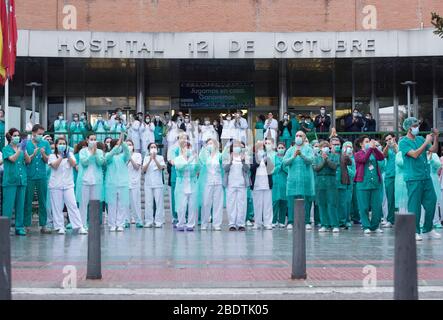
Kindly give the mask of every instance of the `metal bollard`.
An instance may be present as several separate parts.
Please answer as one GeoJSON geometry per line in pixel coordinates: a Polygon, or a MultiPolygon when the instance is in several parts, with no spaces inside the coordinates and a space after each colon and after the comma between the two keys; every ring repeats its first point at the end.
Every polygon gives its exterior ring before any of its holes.
{"type": "Polygon", "coordinates": [[[0,217],[0,300],[12,300],[11,291],[11,254],[10,231],[10,219],[6,217],[0,217]]]}
{"type": "Polygon", "coordinates": [[[305,222],[305,218],[304,199],[294,199],[294,217],[293,240],[293,249],[292,266],[292,270],[291,279],[307,279],[306,266],[306,251],[305,222]]]}
{"type": "Polygon", "coordinates": [[[394,269],[394,300],[418,300],[418,287],[417,264],[416,244],[415,235],[416,219],[415,214],[395,214],[395,246],[394,269]]]}
{"type": "Polygon", "coordinates": [[[101,266],[101,237],[99,216],[100,212],[100,200],[91,200],[89,203],[89,219],[88,242],[88,251],[87,272],[86,279],[96,280],[97,279],[102,279],[101,266]]]}

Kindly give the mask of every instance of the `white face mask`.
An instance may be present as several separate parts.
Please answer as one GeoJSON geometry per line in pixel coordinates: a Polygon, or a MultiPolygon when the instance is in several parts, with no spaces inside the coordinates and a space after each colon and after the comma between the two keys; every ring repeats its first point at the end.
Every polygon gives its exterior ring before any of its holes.
{"type": "Polygon", "coordinates": [[[151,148],[150,151],[151,154],[157,154],[157,148],[151,148]]]}
{"type": "Polygon", "coordinates": [[[128,146],[128,148],[132,153],[134,151],[134,147],[132,146],[128,146]]]}

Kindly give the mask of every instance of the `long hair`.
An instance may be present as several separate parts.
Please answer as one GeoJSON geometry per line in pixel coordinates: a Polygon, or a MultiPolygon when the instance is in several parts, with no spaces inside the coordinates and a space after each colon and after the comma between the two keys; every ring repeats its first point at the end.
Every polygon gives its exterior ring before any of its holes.
{"type": "Polygon", "coordinates": [[[13,134],[16,132],[19,132],[20,135],[20,131],[19,130],[15,128],[11,128],[6,134],[6,136],[8,143],[11,143],[13,134]]]}
{"type": "Polygon", "coordinates": [[[67,144],[67,140],[65,138],[61,137],[60,136],[57,140],[56,138],[55,144],[54,153],[57,157],[59,154],[59,152],[57,146],[60,141],[64,141],[66,144],[66,148],[68,148],[67,144]]]}

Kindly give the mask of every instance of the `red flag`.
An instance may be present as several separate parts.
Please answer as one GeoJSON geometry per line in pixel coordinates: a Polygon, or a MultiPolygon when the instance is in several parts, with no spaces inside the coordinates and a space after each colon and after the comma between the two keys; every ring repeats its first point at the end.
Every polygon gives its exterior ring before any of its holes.
{"type": "Polygon", "coordinates": [[[9,51],[9,70],[8,75],[11,80],[15,73],[15,66],[17,51],[17,40],[18,36],[17,31],[16,17],[15,6],[15,0],[9,0],[9,12],[8,16],[9,32],[9,44],[10,42],[9,51]]]}
{"type": "Polygon", "coordinates": [[[9,38],[7,14],[6,1],[4,0],[0,0],[0,15],[3,43],[1,65],[2,67],[5,71],[5,77],[0,77],[0,81],[3,86],[5,82],[8,77],[9,61],[10,63],[9,56],[9,38]]]}

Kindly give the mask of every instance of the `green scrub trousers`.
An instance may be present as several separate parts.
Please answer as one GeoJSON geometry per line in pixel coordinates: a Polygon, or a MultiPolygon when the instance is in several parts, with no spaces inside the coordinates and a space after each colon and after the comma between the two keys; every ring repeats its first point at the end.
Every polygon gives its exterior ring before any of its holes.
{"type": "Polygon", "coordinates": [[[337,208],[339,216],[339,225],[341,226],[345,226],[347,222],[348,224],[350,221],[350,216],[352,201],[353,190],[352,189],[352,185],[348,185],[338,189],[338,197],[337,208]]]}
{"type": "Polygon", "coordinates": [[[47,178],[43,179],[33,180],[28,179],[28,183],[26,188],[24,220],[24,225],[29,228],[32,224],[32,203],[34,194],[34,190],[37,189],[38,204],[39,220],[39,226],[43,227],[46,226],[47,220],[47,212],[46,208],[47,204],[46,202],[47,198],[47,189],[48,187],[47,182],[47,178]]]}
{"type": "Polygon", "coordinates": [[[288,209],[287,200],[276,200],[278,201],[273,201],[273,218],[272,223],[274,224],[279,223],[284,225],[286,221],[286,217],[288,209]]]}
{"type": "Polygon", "coordinates": [[[339,226],[337,207],[336,200],[337,202],[337,194],[336,183],[335,181],[336,177],[331,175],[332,176],[322,176],[324,184],[321,186],[327,189],[317,187],[316,194],[317,192],[317,201],[319,206],[321,226],[328,228],[338,228],[339,226]]]}
{"type": "Polygon", "coordinates": [[[305,224],[310,224],[311,212],[312,205],[314,202],[314,223],[315,225],[319,225],[320,223],[320,219],[319,208],[316,202],[315,201],[315,197],[306,197],[305,200],[305,224]]]}
{"type": "Polygon", "coordinates": [[[385,177],[384,184],[385,182],[385,189],[387,200],[388,208],[387,221],[391,223],[392,224],[394,224],[395,220],[395,177],[385,177]]]}
{"type": "Polygon", "coordinates": [[[357,194],[357,198],[359,209],[360,216],[363,229],[369,229],[372,231],[378,229],[381,220],[382,214],[382,199],[381,194],[379,188],[373,189],[362,189],[360,185],[361,183],[356,183],[357,194]],[[369,211],[370,207],[372,211],[372,216],[369,221],[369,211]]]}
{"type": "Polygon", "coordinates": [[[15,230],[24,230],[24,208],[25,198],[26,186],[3,186],[3,216],[7,217],[11,220],[13,211],[15,208],[15,230]]]}
{"type": "Polygon", "coordinates": [[[436,202],[436,196],[431,178],[424,180],[414,180],[406,182],[408,194],[408,209],[410,213],[414,213],[416,217],[416,233],[420,234],[420,228],[421,206],[423,206],[425,210],[425,216],[423,230],[423,234],[431,231],[433,227],[433,220],[435,212],[436,202]]]}

